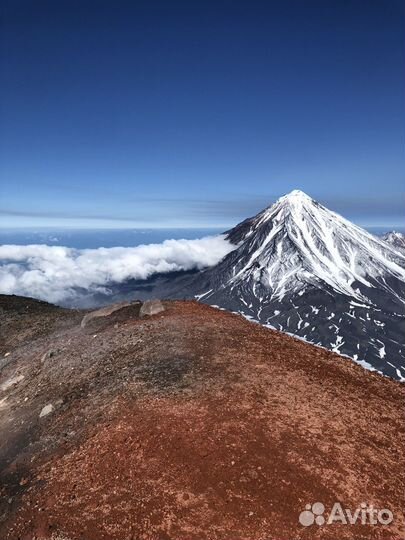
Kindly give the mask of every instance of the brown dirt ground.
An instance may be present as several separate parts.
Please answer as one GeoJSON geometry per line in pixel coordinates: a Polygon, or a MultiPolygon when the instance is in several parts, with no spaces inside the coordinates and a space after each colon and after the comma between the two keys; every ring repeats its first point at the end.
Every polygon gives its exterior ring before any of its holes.
{"type": "Polygon", "coordinates": [[[191,540],[404,539],[405,457],[404,385],[370,372],[340,356],[247,321],[241,317],[194,302],[166,302],[164,313],[139,319],[139,307],[126,307],[81,329],[82,312],[63,310],[26,299],[1,297],[0,386],[17,378],[15,383],[0,391],[0,540],[66,539],[71,540],[191,540]],[[330,509],[335,501],[354,510],[363,502],[394,511],[393,525],[333,525],[302,527],[297,519],[306,504],[318,501],[330,509]],[[52,402],[54,413],[39,419],[41,409],[52,402]]]}

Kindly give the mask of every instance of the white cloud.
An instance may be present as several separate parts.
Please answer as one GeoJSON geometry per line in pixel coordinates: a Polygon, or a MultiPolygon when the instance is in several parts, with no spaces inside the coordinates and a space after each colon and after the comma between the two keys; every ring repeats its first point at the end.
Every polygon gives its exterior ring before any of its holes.
{"type": "Polygon", "coordinates": [[[105,292],[108,285],[112,283],[121,283],[131,279],[145,279],[156,273],[163,273],[181,270],[200,269],[214,265],[235,248],[222,236],[213,236],[192,240],[167,240],[161,244],[142,245],[132,248],[117,247],[80,250],[65,247],[41,245],[0,245],[0,293],[29,296],[55,303],[60,303],[72,300],[77,296],[77,289],[82,288],[89,292],[105,292]]]}

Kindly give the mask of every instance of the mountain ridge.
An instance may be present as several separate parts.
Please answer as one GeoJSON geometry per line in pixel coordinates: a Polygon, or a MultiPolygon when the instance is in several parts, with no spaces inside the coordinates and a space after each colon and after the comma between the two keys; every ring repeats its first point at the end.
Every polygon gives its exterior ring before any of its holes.
{"type": "Polygon", "coordinates": [[[383,240],[392,246],[396,249],[398,249],[403,253],[405,253],[405,234],[401,233],[394,230],[384,234],[382,237],[383,240]]]}

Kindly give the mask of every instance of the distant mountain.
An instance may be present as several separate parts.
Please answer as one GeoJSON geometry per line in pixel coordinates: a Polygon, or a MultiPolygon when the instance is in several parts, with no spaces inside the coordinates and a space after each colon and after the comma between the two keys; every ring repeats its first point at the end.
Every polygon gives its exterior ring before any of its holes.
{"type": "Polygon", "coordinates": [[[400,252],[405,252],[405,235],[399,232],[393,231],[391,231],[382,236],[383,240],[391,245],[396,249],[398,249],[402,251],[400,252]]]}
{"type": "Polygon", "coordinates": [[[200,301],[242,313],[249,318],[303,338],[308,341],[367,363],[377,370],[396,378],[405,380],[404,340],[405,332],[405,256],[384,241],[374,236],[318,203],[302,192],[295,190],[255,216],[244,221],[226,233],[227,238],[238,247],[216,265],[192,277],[187,288],[200,301]]]}

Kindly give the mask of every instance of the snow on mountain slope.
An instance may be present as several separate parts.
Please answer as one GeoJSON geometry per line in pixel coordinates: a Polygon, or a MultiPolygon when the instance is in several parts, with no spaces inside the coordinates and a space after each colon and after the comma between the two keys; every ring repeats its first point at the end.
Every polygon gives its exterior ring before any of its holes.
{"type": "MultiPolygon", "coordinates": [[[[341,293],[346,294],[361,301],[367,301],[367,295],[359,290],[358,283],[368,288],[376,287],[375,280],[379,280],[379,286],[396,294],[381,276],[405,279],[405,258],[388,247],[380,240],[314,201],[301,191],[296,190],[278,200],[276,204],[257,215],[239,240],[251,240],[245,253],[243,266],[235,272],[229,283],[233,285],[250,277],[267,285],[272,291],[272,297],[280,299],[288,292],[299,293],[308,283],[316,285],[326,284],[341,293]]],[[[232,241],[236,230],[228,232],[228,239],[232,241]]],[[[400,303],[405,301],[399,297],[400,303]]]]}
{"type": "Polygon", "coordinates": [[[238,247],[216,266],[200,273],[194,280],[195,296],[202,301],[240,312],[260,322],[294,334],[309,341],[350,356],[358,361],[365,361],[378,370],[400,379],[405,378],[404,338],[405,292],[405,256],[381,239],[375,237],[312,199],[302,192],[296,190],[280,199],[273,205],[227,232],[227,238],[238,247]]]}

